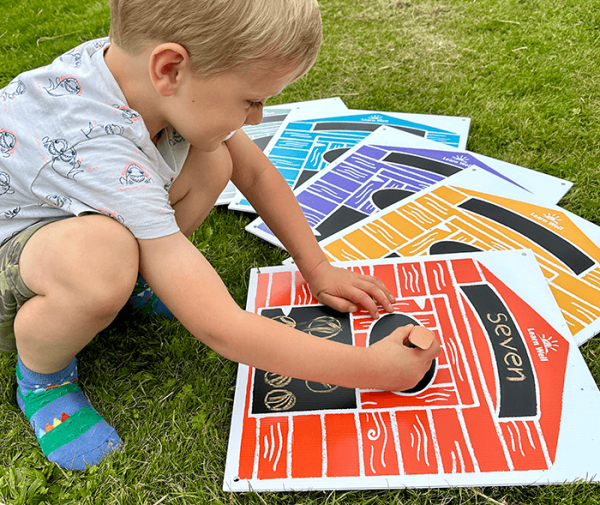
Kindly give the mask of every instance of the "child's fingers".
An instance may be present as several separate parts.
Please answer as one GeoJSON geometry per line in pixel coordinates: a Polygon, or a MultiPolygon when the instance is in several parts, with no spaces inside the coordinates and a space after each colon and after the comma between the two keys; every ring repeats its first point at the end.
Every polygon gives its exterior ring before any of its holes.
{"type": "Polygon", "coordinates": [[[334,295],[325,291],[316,296],[318,300],[328,305],[337,310],[349,312],[355,312],[360,304],[376,320],[379,316],[379,310],[377,305],[372,296],[363,289],[356,287],[348,286],[342,291],[338,292],[334,295]],[[344,307],[344,309],[337,308],[344,307]]]}
{"type": "Polygon", "coordinates": [[[387,312],[392,313],[394,310],[389,298],[379,288],[372,284],[363,282],[358,285],[346,287],[343,291],[339,291],[334,295],[327,292],[320,293],[317,297],[321,302],[326,304],[337,310],[352,312],[356,311],[358,305],[362,306],[376,320],[379,316],[379,308],[378,304],[384,307],[387,312]],[[339,301],[335,302],[337,306],[332,305],[333,300],[343,300],[343,302],[339,301]],[[336,307],[341,306],[345,307],[343,310],[336,307]]]}
{"type": "Polygon", "coordinates": [[[361,275],[360,278],[364,281],[366,281],[374,285],[383,292],[385,296],[391,303],[395,302],[395,298],[390,291],[386,286],[379,278],[368,275],[361,275]]]}
{"type": "Polygon", "coordinates": [[[371,282],[365,279],[361,279],[356,285],[357,288],[363,292],[368,294],[369,297],[384,307],[385,310],[390,313],[394,311],[392,304],[395,300],[384,285],[382,289],[378,283],[371,282]]]}
{"type": "Polygon", "coordinates": [[[331,295],[327,293],[321,293],[318,297],[319,301],[340,312],[356,312],[357,308],[356,303],[341,297],[331,295]]]}

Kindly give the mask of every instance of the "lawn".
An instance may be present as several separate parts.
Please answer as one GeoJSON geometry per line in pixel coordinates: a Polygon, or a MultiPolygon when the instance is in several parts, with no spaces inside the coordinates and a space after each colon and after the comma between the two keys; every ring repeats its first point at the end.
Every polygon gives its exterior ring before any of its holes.
{"type": "MultiPolygon", "coordinates": [[[[600,10],[594,0],[321,0],[325,42],[313,70],[269,103],[279,103],[340,96],[350,108],[466,116],[473,118],[467,149],[572,181],[575,185],[559,205],[600,225],[600,140],[599,115],[600,10]]],[[[232,494],[221,491],[237,366],[201,345],[176,321],[120,318],[78,356],[83,390],[126,442],[126,450],[84,473],[67,472],[46,461],[15,401],[14,355],[0,354],[0,502],[11,504],[190,504],[213,503],[293,504],[486,503],[600,503],[600,487],[587,483],[532,487],[398,490],[392,491],[232,494]]],[[[108,34],[109,25],[108,1],[24,0],[4,3],[0,16],[0,88],[20,72],[44,64],[83,41],[108,34]]],[[[279,264],[287,255],[243,231],[251,217],[217,207],[191,239],[219,272],[236,301],[244,307],[250,268],[279,264]]],[[[600,347],[597,337],[580,348],[597,382],[600,377],[600,347]]]]}

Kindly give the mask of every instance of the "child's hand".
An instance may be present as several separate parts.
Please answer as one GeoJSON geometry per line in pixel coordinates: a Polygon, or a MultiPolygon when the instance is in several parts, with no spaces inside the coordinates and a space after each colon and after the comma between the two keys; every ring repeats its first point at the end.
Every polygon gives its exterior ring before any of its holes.
{"type": "Polygon", "coordinates": [[[415,387],[430,368],[432,360],[438,357],[441,351],[439,343],[431,331],[420,326],[409,325],[398,328],[385,338],[377,342],[368,348],[373,360],[373,369],[377,371],[377,389],[395,391],[402,391],[415,387]]]}
{"type": "Polygon", "coordinates": [[[375,319],[379,317],[377,303],[384,307],[387,312],[393,312],[392,304],[395,300],[391,293],[379,279],[371,276],[358,274],[347,269],[334,267],[325,260],[317,266],[310,274],[310,280],[307,279],[311,291],[318,301],[331,307],[341,312],[354,312],[358,310],[357,305],[362,305],[370,314],[375,319]]]}

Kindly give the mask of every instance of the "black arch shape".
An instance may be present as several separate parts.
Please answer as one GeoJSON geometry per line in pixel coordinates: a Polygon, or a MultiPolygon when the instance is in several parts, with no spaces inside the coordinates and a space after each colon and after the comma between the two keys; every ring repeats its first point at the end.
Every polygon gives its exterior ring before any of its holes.
{"type": "Polygon", "coordinates": [[[450,176],[463,170],[450,164],[439,161],[410,154],[398,152],[391,152],[381,161],[402,165],[409,167],[417,168],[446,177],[450,176]]]}
{"type": "Polygon", "coordinates": [[[374,192],[371,196],[371,199],[374,205],[380,210],[382,210],[414,194],[415,192],[397,188],[385,188],[374,192]]]}
{"type": "Polygon", "coordinates": [[[555,233],[540,225],[511,211],[490,202],[476,198],[472,198],[458,206],[510,228],[531,240],[561,261],[577,275],[582,273],[595,265],[595,261],[572,244],[555,233]]]}
{"type": "Polygon", "coordinates": [[[350,149],[346,147],[347,148],[338,148],[330,150],[324,153],[322,157],[327,163],[330,163],[334,161],[341,156],[350,149]]]}
{"type": "Polygon", "coordinates": [[[482,249],[476,247],[462,242],[448,240],[434,243],[429,250],[429,255],[448,254],[462,253],[475,252],[482,252],[482,249]]]}
{"type": "Polygon", "coordinates": [[[345,122],[324,122],[320,123],[316,123],[311,131],[365,131],[372,132],[382,126],[386,126],[412,134],[424,138],[426,135],[426,131],[415,128],[403,126],[387,124],[373,123],[345,122]]]}

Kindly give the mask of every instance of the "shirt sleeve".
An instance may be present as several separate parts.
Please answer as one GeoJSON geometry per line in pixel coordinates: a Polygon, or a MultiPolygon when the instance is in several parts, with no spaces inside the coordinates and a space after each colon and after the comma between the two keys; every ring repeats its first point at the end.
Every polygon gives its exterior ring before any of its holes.
{"type": "Polygon", "coordinates": [[[74,146],[58,146],[52,160],[47,162],[32,185],[33,194],[50,205],[58,205],[65,211],[74,215],[90,212],[100,213],[112,217],[125,226],[139,239],[150,239],[168,235],[178,231],[174,210],[170,205],[168,190],[176,174],[166,163],[152,144],[145,146],[144,150],[130,140],[119,135],[109,135],[83,141],[74,146]]]}

